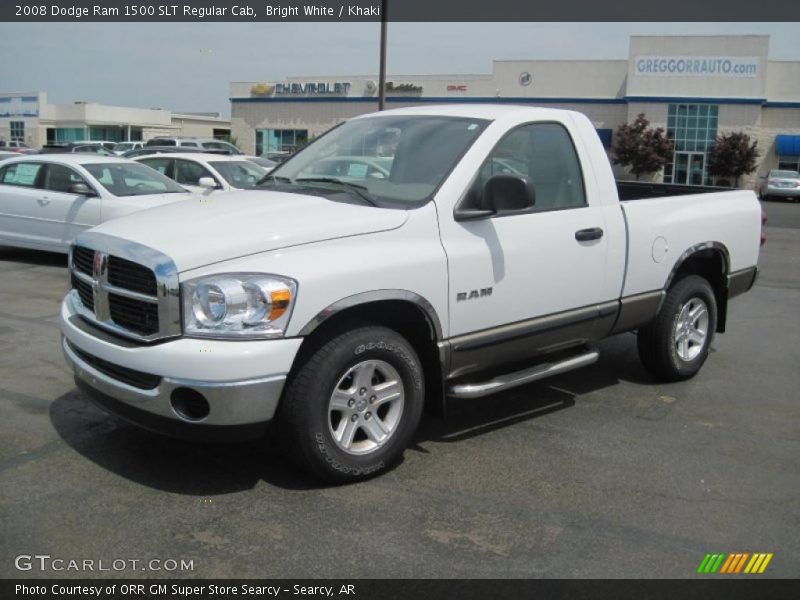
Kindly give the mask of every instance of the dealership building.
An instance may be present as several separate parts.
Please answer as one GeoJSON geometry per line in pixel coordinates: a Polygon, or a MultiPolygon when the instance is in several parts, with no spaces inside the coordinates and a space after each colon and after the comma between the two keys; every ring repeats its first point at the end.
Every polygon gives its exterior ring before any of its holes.
{"type": "MultiPolygon", "coordinates": [[[[663,127],[674,142],[674,154],[656,180],[694,185],[715,183],[707,172],[707,155],[717,135],[742,131],[758,142],[760,154],[758,171],[742,179],[742,185],[753,187],[757,177],[776,167],[797,170],[800,165],[800,61],[769,60],[769,35],[733,35],[729,36],[631,36],[627,60],[495,60],[489,74],[389,75],[386,83],[387,108],[443,103],[507,103],[568,109],[582,112],[593,122],[604,145],[610,149],[615,129],[643,112],[652,125],[663,127]]],[[[291,77],[283,81],[232,82],[230,88],[232,134],[244,151],[257,153],[289,151],[346,119],[377,110],[377,75],[291,77]]],[[[626,174],[617,169],[618,177],[626,174]]]]}
{"type": "Polygon", "coordinates": [[[16,140],[25,142],[28,146],[37,148],[49,143],[68,142],[86,140],[122,141],[133,140],[146,140],[157,136],[176,135],[224,138],[230,136],[230,120],[220,117],[219,113],[177,113],[157,108],[139,108],[111,106],[81,101],[70,104],[50,104],[46,92],[27,92],[0,93],[0,140],[16,140]]]}

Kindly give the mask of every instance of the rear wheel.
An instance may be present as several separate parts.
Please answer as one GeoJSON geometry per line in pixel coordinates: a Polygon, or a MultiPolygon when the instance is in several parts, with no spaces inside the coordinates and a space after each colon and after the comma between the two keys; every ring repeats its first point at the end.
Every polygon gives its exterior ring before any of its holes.
{"type": "Polygon", "coordinates": [[[421,416],[424,397],[424,378],[420,361],[412,346],[398,333],[384,327],[366,326],[333,336],[309,356],[289,383],[280,411],[278,427],[285,452],[298,466],[324,480],[332,482],[356,481],[383,472],[399,459],[415,432],[421,416]]]}
{"type": "Polygon", "coordinates": [[[717,320],[717,309],[714,293],[708,281],[696,275],[690,275],[680,280],[670,288],[658,314],[648,326],[638,331],[638,348],[640,357],[645,367],[654,375],[668,381],[677,381],[691,378],[700,370],[708,355],[717,320]]]}

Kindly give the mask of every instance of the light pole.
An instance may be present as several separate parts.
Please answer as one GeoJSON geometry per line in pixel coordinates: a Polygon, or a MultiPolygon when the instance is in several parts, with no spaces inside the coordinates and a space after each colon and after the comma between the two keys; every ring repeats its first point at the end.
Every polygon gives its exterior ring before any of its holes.
{"type": "Polygon", "coordinates": [[[386,94],[385,88],[386,82],[386,52],[387,14],[387,8],[388,0],[381,0],[381,22],[380,45],[379,85],[379,111],[385,110],[386,94]]]}

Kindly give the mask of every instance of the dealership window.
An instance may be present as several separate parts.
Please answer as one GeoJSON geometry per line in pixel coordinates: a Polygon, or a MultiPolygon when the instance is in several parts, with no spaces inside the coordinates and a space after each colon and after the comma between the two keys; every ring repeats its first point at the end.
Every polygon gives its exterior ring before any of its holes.
{"type": "Polygon", "coordinates": [[[10,121],[9,125],[10,127],[10,141],[24,141],[25,138],[24,121],[10,121]]]}
{"type": "Polygon", "coordinates": [[[105,127],[91,126],[89,129],[89,139],[95,141],[109,141],[118,142],[123,141],[124,138],[123,129],[119,127],[105,127]]]}
{"type": "Polygon", "coordinates": [[[783,170],[800,171],[800,156],[778,156],[778,169],[783,170]]]}
{"type": "Polygon", "coordinates": [[[706,170],[707,155],[717,135],[719,106],[707,104],[669,104],[668,108],[667,125],[667,135],[674,143],[673,156],[668,160],[664,170],[664,183],[696,185],[711,185],[712,181],[706,170]]]}
{"type": "Polygon", "coordinates": [[[85,129],[81,127],[76,128],[49,128],[47,132],[47,137],[48,143],[72,142],[86,139],[85,138],[85,129]],[[51,131],[53,135],[51,136],[51,131]]]}
{"type": "Polygon", "coordinates": [[[260,129],[256,131],[256,154],[260,156],[266,153],[273,152],[293,152],[308,141],[308,130],[282,129],[260,129]]]}

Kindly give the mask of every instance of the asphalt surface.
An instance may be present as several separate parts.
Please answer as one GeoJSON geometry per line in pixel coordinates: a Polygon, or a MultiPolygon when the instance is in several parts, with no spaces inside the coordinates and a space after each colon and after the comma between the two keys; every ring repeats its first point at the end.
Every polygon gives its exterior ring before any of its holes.
{"type": "Polygon", "coordinates": [[[728,334],[716,337],[711,357],[695,380],[669,385],[653,381],[638,363],[633,334],[603,341],[598,365],[484,400],[452,402],[448,421],[426,416],[416,443],[396,469],[375,480],[345,487],[319,487],[287,464],[268,444],[209,446],[172,441],[132,428],[98,410],[76,391],[58,348],[57,310],[67,287],[63,257],[0,247],[0,577],[82,576],[307,577],[691,577],[707,552],[774,552],[764,577],[796,577],[800,572],[800,416],[798,405],[800,310],[800,205],[769,203],[768,241],[762,253],[762,275],[755,290],[731,302],[728,334]],[[193,560],[193,571],[142,571],[140,566],[116,572],[16,571],[13,558],[21,554],[46,554],[68,560],[193,560]]]}

